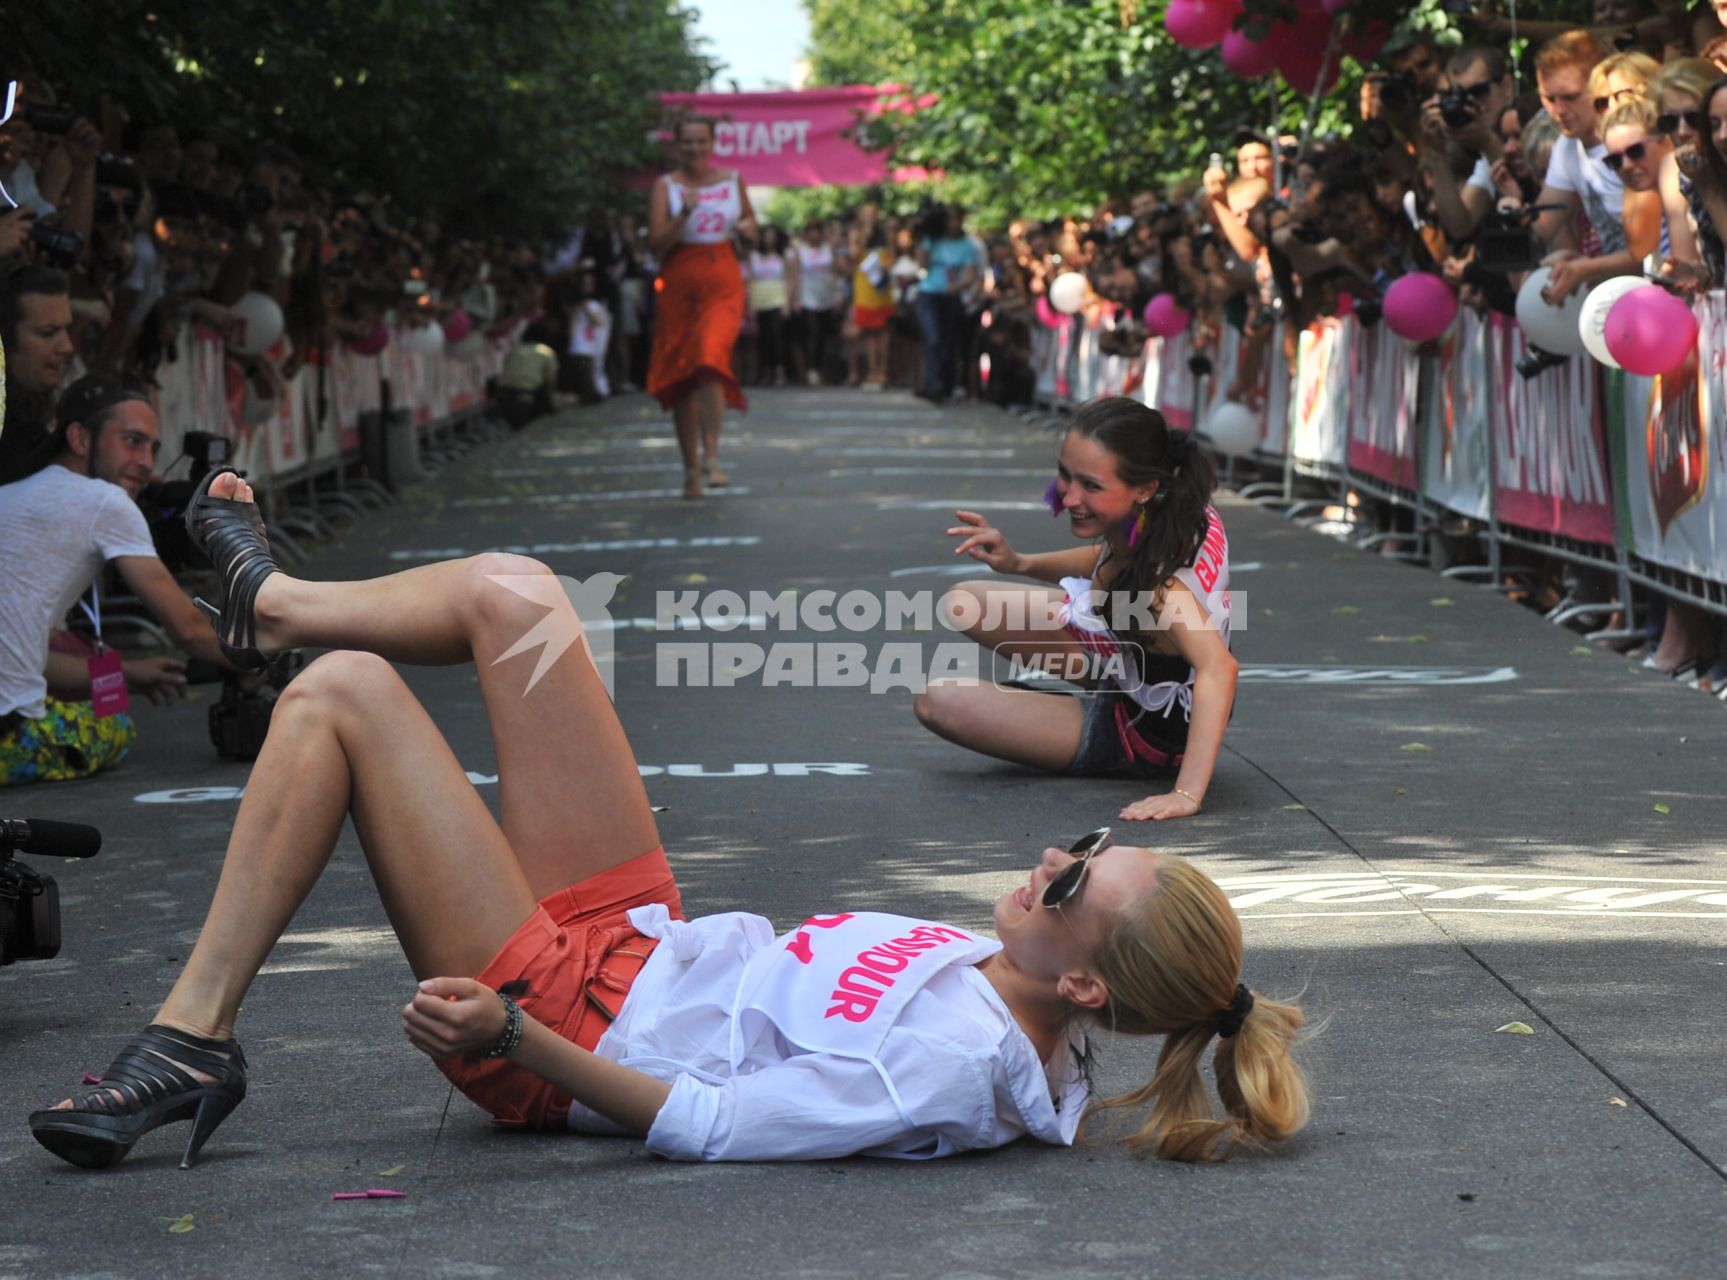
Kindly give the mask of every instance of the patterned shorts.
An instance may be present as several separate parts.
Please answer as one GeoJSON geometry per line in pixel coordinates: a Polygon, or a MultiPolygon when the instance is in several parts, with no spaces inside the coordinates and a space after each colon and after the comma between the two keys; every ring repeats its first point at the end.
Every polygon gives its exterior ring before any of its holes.
{"type": "Polygon", "coordinates": [[[45,716],[33,720],[14,716],[0,717],[0,787],[83,778],[122,762],[137,736],[131,716],[125,712],[98,720],[90,702],[67,702],[47,696],[45,716]]]}

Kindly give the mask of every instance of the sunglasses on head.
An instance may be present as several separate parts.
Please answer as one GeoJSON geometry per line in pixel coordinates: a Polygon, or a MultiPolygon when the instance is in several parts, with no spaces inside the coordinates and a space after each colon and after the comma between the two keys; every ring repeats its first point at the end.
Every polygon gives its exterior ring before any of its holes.
{"type": "Polygon", "coordinates": [[[1629,145],[1620,152],[1606,152],[1603,157],[1605,164],[1616,173],[1621,172],[1627,159],[1640,165],[1644,160],[1648,144],[1644,141],[1629,145]]]}
{"type": "Polygon", "coordinates": [[[1674,135],[1682,123],[1688,125],[1694,132],[1701,133],[1707,129],[1708,122],[1701,109],[1679,112],[1665,112],[1657,116],[1655,125],[1657,133],[1664,135],[1674,135]]]}
{"type": "Polygon", "coordinates": [[[1042,897],[1042,906],[1055,910],[1078,895],[1087,872],[1090,858],[1110,847],[1112,828],[1104,827],[1092,831],[1069,847],[1068,853],[1077,859],[1048,883],[1042,897]]]}
{"type": "Polygon", "coordinates": [[[1603,96],[1593,98],[1592,105],[1597,115],[1603,114],[1623,97],[1632,96],[1637,96],[1638,90],[1630,88],[1624,88],[1603,96]]]}

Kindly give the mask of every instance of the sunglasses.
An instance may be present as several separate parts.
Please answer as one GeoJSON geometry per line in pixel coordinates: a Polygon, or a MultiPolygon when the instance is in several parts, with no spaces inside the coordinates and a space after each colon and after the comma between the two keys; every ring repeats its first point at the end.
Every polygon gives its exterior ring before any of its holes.
{"type": "Polygon", "coordinates": [[[1664,135],[1674,135],[1682,123],[1688,126],[1696,133],[1705,133],[1709,122],[1701,109],[1679,112],[1669,112],[1658,115],[1655,126],[1658,133],[1664,135]]]}
{"type": "Polygon", "coordinates": [[[1647,149],[1647,142],[1639,142],[1626,147],[1620,152],[1605,152],[1603,159],[1607,166],[1616,173],[1621,172],[1627,159],[1638,164],[1643,164],[1647,149]]]}
{"type": "Polygon", "coordinates": [[[1111,846],[1111,828],[1105,827],[1092,831],[1071,845],[1067,852],[1077,859],[1048,883],[1042,897],[1044,908],[1057,909],[1077,896],[1085,878],[1091,858],[1111,846]]]}
{"type": "Polygon", "coordinates": [[[1626,88],[1615,91],[1608,95],[1593,98],[1592,105],[1597,115],[1603,114],[1620,99],[1627,96],[1634,97],[1638,95],[1639,91],[1631,88],[1626,88]]]}

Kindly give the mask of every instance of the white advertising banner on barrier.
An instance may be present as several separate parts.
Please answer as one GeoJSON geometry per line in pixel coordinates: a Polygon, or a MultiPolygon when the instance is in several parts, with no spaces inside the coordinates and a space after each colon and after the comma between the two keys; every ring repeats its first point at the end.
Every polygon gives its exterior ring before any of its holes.
{"type": "Polygon", "coordinates": [[[1341,471],[1347,464],[1350,360],[1349,347],[1357,332],[1354,319],[1323,318],[1311,324],[1300,334],[1294,403],[1290,424],[1289,452],[1299,463],[1341,471]]]}
{"type": "Polygon", "coordinates": [[[1721,581],[1727,566],[1727,484],[1723,484],[1724,448],[1727,435],[1727,300],[1718,292],[1699,305],[1700,337],[1694,356],[1676,372],[1652,379],[1626,376],[1625,411],[1626,472],[1633,550],[1643,560],[1721,581]]]}
{"type": "Polygon", "coordinates": [[[1351,471],[1412,492],[1416,487],[1419,361],[1414,348],[1381,322],[1370,326],[1357,328],[1348,350],[1351,373],[1348,460],[1351,471]]]}
{"type": "Polygon", "coordinates": [[[1491,431],[1489,415],[1490,386],[1487,358],[1487,328],[1473,310],[1462,309],[1459,323],[1441,340],[1439,365],[1426,391],[1421,480],[1423,495],[1447,509],[1481,521],[1490,519],[1490,459],[1491,431]]]}

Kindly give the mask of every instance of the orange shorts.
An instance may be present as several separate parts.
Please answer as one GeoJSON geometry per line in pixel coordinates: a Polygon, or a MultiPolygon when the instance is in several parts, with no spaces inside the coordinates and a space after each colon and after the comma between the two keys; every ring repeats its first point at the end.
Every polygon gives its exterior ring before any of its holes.
{"type": "Polygon", "coordinates": [[[864,332],[872,332],[885,329],[895,312],[895,306],[868,307],[859,305],[854,307],[854,317],[857,328],[864,332]]]}
{"type": "MultiPolygon", "coordinates": [[[[664,902],[674,919],[683,919],[680,894],[662,847],[548,896],[476,978],[494,991],[511,982],[527,983],[527,993],[516,997],[525,1013],[579,1046],[593,1050],[617,1013],[657,940],[644,937],[629,924],[625,913],[638,906],[664,902]]],[[[505,1059],[485,1060],[474,1054],[438,1060],[437,1067],[469,1098],[504,1125],[563,1130],[571,1098],[537,1076],[505,1059]]]]}

